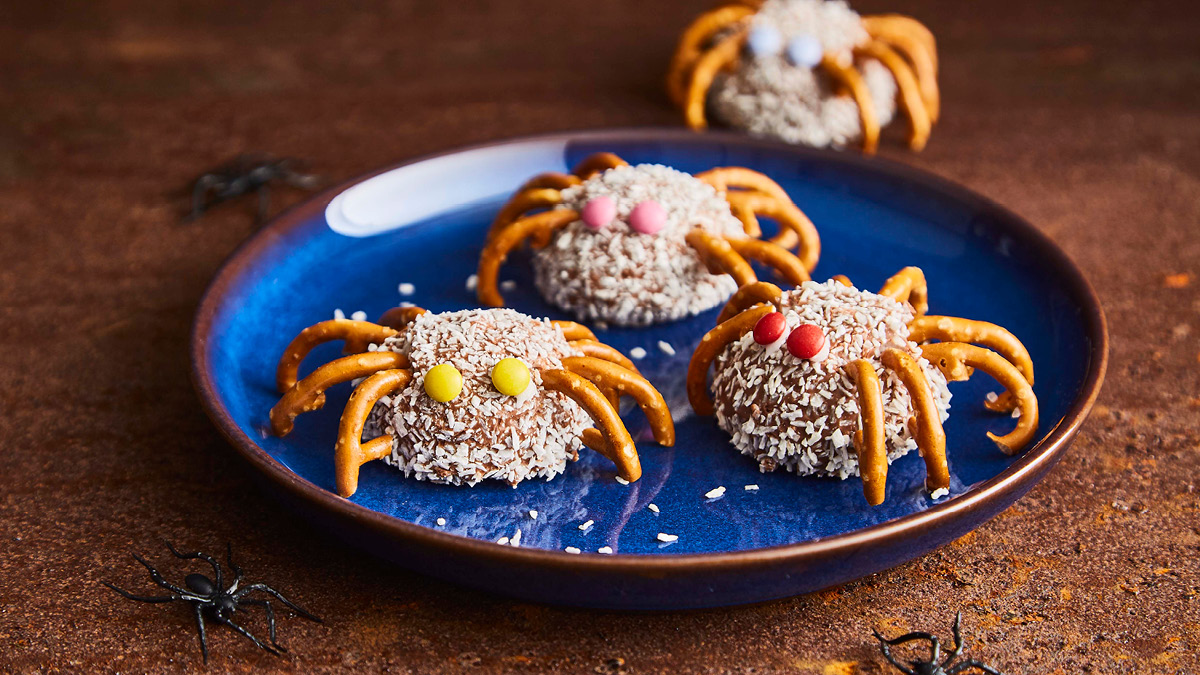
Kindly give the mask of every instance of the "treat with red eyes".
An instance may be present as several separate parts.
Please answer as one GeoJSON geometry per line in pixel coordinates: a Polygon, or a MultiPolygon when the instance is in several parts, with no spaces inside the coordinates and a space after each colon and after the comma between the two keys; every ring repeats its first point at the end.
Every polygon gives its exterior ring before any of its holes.
{"type": "Polygon", "coordinates": [[[534,249],[532,261],[538,291],[551,303],[583,319],[623,325],[645,325],[679,319],[718,306],[740,286],[757,280],[749,259],[774,267],[790,284],[805,281],[818,260],[820,243],[815,228],[779,185],[762,174],[739,167],[716,168],[694,176],[662,165],[630,165],[611,153],[601,153],[584,160],[571,174],[555,173],[541,174],[524,184],[497,215],[480,258],[477,291],[481,302],[492,307],[505,305],[498,288],[499,268],[510,252],[529,241],[534,249]],[[758,218],[776,221],[779,234],[764,240],[758,218]]]}
{"type": "Polygon", "coordinates": [[[1007,391],[985,406],[996,412],[1018,412],[1015,430],[1002,436],[987,433],[1003,452],[1014,455],[1031,442],[1038,426],[1038,404],[1032,388],[1034,366],[1024,345],[1005,328],[982,321],[927,315],[927,290],[922,270],[910,266],[888,280],[878,294],[856,289],[842,276],[823,284],[808,281],[787,292],[765,281],[742,286],[722,311],[717,326],[703,338],[692,357],[687,377],[688,397],[697,414],[713,415],[741,452],[756,459],[763,472],[781,468],[803,475],[862,476],[865,497],[872,506],[883,502],[888,464],[917,447],[926,463],[926,488],[932,492],[950,488],[943,423],[949,414],[950,394],[946,381],[965,380],[977,367],[995,378],[1007,391]],[[709,393],[708,370],[715,370],[709,393]]]}
{"type": "Polygon", "coordinates": [[[474,485],[487,478],[514,484],[533,477],[554,478],[585,444],[614,462],[622,479],[635,482],[642,474],[636,446],[618,414],[619,397],[632,395],[645,414],[658,444],[674,444],[674,425],[663,397],[622,353],[595,340],[589,329],[572,322],[539,320],[509,309],[470,310],[437,314],[413,307],[391,309],[376,323],[338,319],[318,323],[302,331],[285,350],[275,374],[282,397],[270,412],[271,429],[278,437],[290,433],[297,415],[324,407],[326,389],[339,383],[365,378],[354,390],[342,416],[335,449],[335,471],[338,494],[349,498],[357,489],[360,465],[379,459],[422,481],[474,485]],[[298,381],[299,364],[314,346],[333,340],[344,340],[349,355],[324,365],[298,381]]]}

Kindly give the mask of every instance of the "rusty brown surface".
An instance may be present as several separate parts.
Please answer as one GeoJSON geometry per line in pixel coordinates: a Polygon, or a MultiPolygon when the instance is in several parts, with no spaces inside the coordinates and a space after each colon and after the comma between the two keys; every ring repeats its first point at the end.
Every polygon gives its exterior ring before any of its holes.
{"type": "Polygon", "coordinates": [[[300,525],[262,494],[202,414],[187,381],[186,340],[194,305],[217,265],[251,229],[252,203],[221,209],[196,225],[179,226],[173,191],[203,169],[249,148],[305,157],[330,178],[341,179],[400,159],[473,141],[566,128],[679,123],[659,84],[676,33],[707,1],[365,2],[342,5],[309,1],[176,3],[111,1],[3,3],[0,12],[0,672],[190,672],[202,669],[188,608],[116,601],[99,580],[147,588],[127,550],[155,551],[160,535],[213,551],[233,540],[249,573],[273,582],[330,620],[322,626],[283,617],[280,636],[292,654],[275,659],[221,628],[211,631],[212,672],[372,672],[887,673],[869,631],[947,630],[954,609],[963,608],[969,653],[1010,673],[1200,673],[1200,493],[1200,49],[1200,5],[1194,2],[873,0],[857,4],[865,11],[902,11],[923,19],[940,38],[945,113],[925,153],[911,157],[888,142],[884,153],[955,179],[1019,211],[1057,240],[1084,268],[1105,303],[1112,334],[1112,363],[1100,403],[1061,466],[1017,505],[960,541],[919,560],[828,592],[758,606],[681,614],[623,615],[536,607],[466,591],[365,558],[300,525]]]}

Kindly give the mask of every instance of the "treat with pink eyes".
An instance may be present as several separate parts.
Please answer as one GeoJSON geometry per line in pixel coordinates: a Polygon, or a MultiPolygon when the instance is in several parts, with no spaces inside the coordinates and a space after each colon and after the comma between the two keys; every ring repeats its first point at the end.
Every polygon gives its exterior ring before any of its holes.
{"type": "Polygon", "coordinates": [[[529,241],[534,250],[532,260],[537,288],[545,299],[585,320],[596,320],[621,325],[646,325],[679,319],[718,306],[740,286],[757,281],[751,259],[774,269],[792,285],[807,280],[818,259],[820,242],[814,226],[779,185],[762,174],[740,167],[719,168],[692,175],[661,165],[630,165],[611,153],[601,153],[584,160],[571,174],[557,173],[540,174],[523,185],[497,215],[479,262],[477,291],[480,302],[497,308],[505,303],[498,289],[499,268],[510,252],[529,241]],[[779,233],[764,239],[758,218],[775,221],[779,233]]]}
{"type": "Polygon", "coordinates": [[[920,269],[909,266],[887,281],[878,294],[856,289],[842,276],[821,284],[808,280],[789,292],[763,281],[741,287],[722,311],[717,326],[704,337],[691,358],[687,380],[689,400],[697,414],[713,415],[741,452],[756,459],[764,473],[780,467],[802,475],[862,476],[866,501],[875,506],[884,500],[888,464],[917,447],[926,463],[926,488],[932,492],[950,488],[943,422],[949,415],[950,393],[946,382],[967,379],[976,367],[996,378],[1007,391],[985,405],[989,410],[1017,414],[1016,429],[1002,436],[987,433],[1003,452],[1014,455],[1031,442],[1038,426],[1038,403],[1032,389],[1033,367],[1028,351],[1009,331],[992,323],[928,314],[925,278],[920,269]],[[707,378],[710,367],[715,370],[710,392],[707,378]]]}

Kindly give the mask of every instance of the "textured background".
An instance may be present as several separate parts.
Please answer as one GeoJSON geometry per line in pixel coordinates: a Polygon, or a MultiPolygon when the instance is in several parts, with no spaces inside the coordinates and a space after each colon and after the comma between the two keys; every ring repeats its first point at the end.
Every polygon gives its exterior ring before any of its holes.
{"type": "Polygon", "coordinates": [[[1053,236],[1084,268],[1105,303],[1112,334],[1112,364],[1098,406],[1060,467],[1017,505],[967,537],[922,559],[825,593],[747,608],[662,615],[601,614],[524,605],[459,589],[364,558],[308,530],[264,497],[200,411],[187,380],[186,344],[193,307],[216,266],[251,229],[252,200],[219,210],[198,224],[179,225],[176,191],[200,171],[247,149],[304,157],[336,181],[417,154],[515,134],[608,125],[678,124],[659,83],[677,32],[708,0],[358,2],[354,9],[304,0],[190,3],[110,0],[0,4],[0,672],[192,671],[201,665],[188,607],[127,604],[98,585],[101,579],[145,589],[146,577],[126,553],[133,548],[162,559],[158,536],[215,551],[231,540],[249,574],[276,584],[329,620],[323,626],[283,617],[280,636],[293,655],[273,658],[221,628],[211,631],[212,672],[329,672],[350,667],[373,672],[885,673],[869,631],[947,630],[953,611],[962,608],[970,653],[1011,673],[1195,673],[1200,645],[1200,451],[1200,2],[863,0],[859,10],[908,12],[926,22],[940,38],[945,115],[923,155],[908,156],[891,140],[883,153],[938,172],[1014,208],[1053,236]]]}

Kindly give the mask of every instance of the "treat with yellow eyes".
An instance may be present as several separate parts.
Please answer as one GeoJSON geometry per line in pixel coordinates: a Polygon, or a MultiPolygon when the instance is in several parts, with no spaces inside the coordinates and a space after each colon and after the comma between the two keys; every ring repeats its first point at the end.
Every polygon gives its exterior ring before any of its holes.
{"type": "Polygon", "coordinates": [[[917,447],[926,465],[926,488],[935,494],[950,487],[943,423],[949,414],[950,394],[946,381],[966,380],[977,367],[995,378],[1007,391],[984,405],[995,412],[1018,412],[1015,430],[1002,436],[987,434],[1005,454],[1015,454],[1031,442],[1038,427],[1038,403],[1033,391],[1033,363],[1023,344],[1006,329],[988,322],[928,314],[926,279],[919,268],[909,266],[888,280],[878,293],[858,290],[842,275],[823,284],[809,281],[788,292],[764,281],[741,287],[722,311],[717,327],[704,336],[692,357],[687,376],[688,398],[697,414],[714,415],[740,452],[755,458],[764,472],[781,467],[799,474],[845,477],[861,474],[865,497],[872,506],[884,501],[888,464],[917,447]],[[707,377],[715,363],[711,398],[707,377]]]}
{"type": "Polygon", "coordinates": [[[487,478],[514,484],[533,477],[554,478],[585,444],[614,462],[622,479],[635,482],[642,473],[636,446],[617,412],[620,396],[632,396],[644,412],[658,444],[672,446],[676,432],[664,398],[622,353],[598,341],[588,329],[574,322],[539,320],[509,309],[469,310],[436,314],[414,307],[390,309],[377,323],[340,319],[321,322],[302,331],[285,350],[275,374],[282,397],[270,412],[271,429],[279,437],[290,433],[297,415],[323,407],[328,387],[361,378],[343,413],[334,452],[337,493],[347,498],[356,492],[361,464],[381,459],[416,479],[442,483],[474,485],[487,478]],[[344,339],[349,355],[324,365],[298,381],[299,364],[316,344],[344,339]]]}
{"type": "Polygon", "coordinates": [[[865,153],[875,152],[881,130],[903,112],[909,124],[908,145],[914,150],[922,150],[939,115],[936,44],[932,33],[915,19],[895,14],[860,16],[841,0],[733,0],[698,17],[683,33],[668,73],[667,86],[670,96],[683,110],[687,124],[698,131],[707,127],[709,112],[732,127],[787,142],[820,147],[860,144],[865,153]]]}
{"type": "Polygon", "coordinates": [[[742,285],[757,280],[749,259],[776,269],[791,284],[806,280],[818,260],[820,244],[816,229],[780,186],[763,174],[740,167],[718,168],[692,175],[661,165],[630,165],[612,153],[599,153],[584,160],[572,173],[545,173],[526,182],[500,211],[493,224],[479,262],[477,291],[480,302],[497,308],[506,304],[498,288],[498,270],[509,254],[529,240],[534,250],[532,261],[538,291],[549,302],[584,320],[638,326],[675,320],[716,307],[742,285]],[[778,234],[765,239],[758,218],[770,219],[778,225],[778,234]]]}

